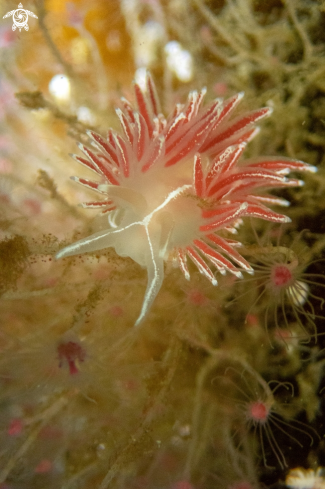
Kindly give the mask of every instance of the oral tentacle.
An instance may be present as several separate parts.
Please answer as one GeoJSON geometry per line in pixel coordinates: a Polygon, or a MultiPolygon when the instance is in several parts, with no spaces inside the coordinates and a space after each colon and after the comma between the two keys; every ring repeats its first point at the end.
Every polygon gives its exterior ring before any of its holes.
{"type": "Polygon", "coordinates": [[[164,260],[162,256],[161,257],[159,251],[159,246],[155,246],[149,232],[148,226],[145,226],[149,250],[149,255],[147,255],[147,261],[146,265],[148,276],[148,280],[144,298],[140,314],[135,323],[135,326],[139,326],[147,314],[153,303],[161,287],[164,277],[164,260]]]}
{"type": "Polygon", "coordinates": [[[69,256],[73,256],[81,253],[98,251],[110,247],[115,247],[116,241],[116,235],[122,233],[129,228],[134,226],[139,223],[132,223],[124,228],[118,229],[100,231],[78,241],[64,248],[57,253],[55,257],[57,259],[65,258],[69,256]]]}

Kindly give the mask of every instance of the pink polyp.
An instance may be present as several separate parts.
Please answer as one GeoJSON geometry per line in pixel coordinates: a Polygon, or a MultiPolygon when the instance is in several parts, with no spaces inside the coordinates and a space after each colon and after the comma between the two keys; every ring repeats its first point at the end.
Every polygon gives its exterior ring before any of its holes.
{"type": "Polygon", "coordinates": [[[19,418],[15,418],[11,420],[9,426],[7,430],[7,434],[10,436],[16,436],[21,434],[23,430],[24,425],[22,420],[19,418]]]}
{"type": "Polygon", "coordinates": [[[288,266],[284,264],[284,265],[277,264],[275,265],[274,265],[271,271],[271,282],[274,287],[283,288],[281,287],[286,287],[292,283],[294,279],[293,275],[291,271],[288,266]]]}
{"type": "Polygon", "coordinates": [[[269,409],[264,402],[260,401],[258,401],[251,403],[248,407],[248,415],[254,422],[258,422],[262,423],[267,421],[269,414],[269,409]]]}
{"type": "Polygon", "coordinates": [[[61,368],[66,360],[68,366],[70,375],[76,375],[79,371],[76,362],[83,362],[85,358],[85,352],[83,348],[77,343],[72,341],[69,341],[64,343],[60,343],[57,348],[59,361],[59,367],[61,368]]]}

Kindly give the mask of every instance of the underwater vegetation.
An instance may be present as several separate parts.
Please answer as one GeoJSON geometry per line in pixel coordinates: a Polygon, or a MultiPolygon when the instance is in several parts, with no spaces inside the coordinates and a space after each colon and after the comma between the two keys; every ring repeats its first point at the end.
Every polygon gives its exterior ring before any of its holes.
{"type": "Polygon", "coordinates": [[[29,20],[29,31],[12,30],[11,18],[1,19],[14,6],[7,0],[1,6],[0,47],[0,294],[0,489],[262,489],[267,488],[320,489],[325,487],[324,403],[325,325],[325,157],[325,71],[324,2],[308,0],[164,0],[76,1],[32,0],[25,7],[38,16],[29,20]]]}

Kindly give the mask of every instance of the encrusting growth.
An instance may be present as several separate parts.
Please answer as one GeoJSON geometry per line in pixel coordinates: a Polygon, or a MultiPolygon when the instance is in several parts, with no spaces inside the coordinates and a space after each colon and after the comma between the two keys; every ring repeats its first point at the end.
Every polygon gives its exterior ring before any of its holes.
{"type": "Polygon", "coordinates": [[[248,216],[279,223],[291,221],[288,217],[270,210],[268,205],[288,205],[288,201],[264,193],[260,196],[257,191],[269,188],[294,187],[304,184],[301,180],[285,177],[291,171],[316,171],[315,167],[296,160],[276,157],[261,158],[239,162],[246,145],[258,132],[254,124],[271,113],[271,108],[262,108],[230,119],[232,113],[244,95],[240,93],[226,100],[216,99],[205,108],[201,107],[205,89],[191,92],[185,105],[177,104],[172,114],[166,119],[160,112],[156,90],[151,76],[147,74],[145,91],[135,82],[136,110],[127,100],[122,99],[123,110],[116,109],[123,131],[123,137],[109,129],[107,140],[92,131],[87,131],[95,150],[79,144],[81,150],[87,158],[73,155],[76,160],[97,174],[100,179],[97,183],[84,178],[72,177],[76,181],[102,195],[103,199],[83,204],[84,208],[99,209],[108,214],[108,228],[68,246],[57,254],[57,258],[113,247],[120,256],[128,256],[148,270],[148,282],[144,300],[140,314],[135,324],[139,324],[147,314],[161,286],[164,275],[164,261],[171,258],[178,264],[186,279],[190,278],[187,262],[189,257],[198,269],[214,285],[218,285],[211,266],[223,275],[228,271],[241,279],[243,271],[253,273],[251,266],[238,252],[239,242],[228,238],[227,233],[234,233],[242,218],[248,216]]]}

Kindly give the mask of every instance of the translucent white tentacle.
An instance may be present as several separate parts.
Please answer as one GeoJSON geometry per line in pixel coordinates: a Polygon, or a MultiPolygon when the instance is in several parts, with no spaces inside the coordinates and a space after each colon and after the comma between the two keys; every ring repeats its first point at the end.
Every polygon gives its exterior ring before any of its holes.
{"type": "Polygon", "coordinates": [[[142,223],[136,222],[129,225],[119,229],[107,230],[101,231],[78,241],[64,248],[57,253],[55,257],[56,259],[60,259],[82,253],[96,251],[110,247],[115,247],[117,235],[124,232],[134,226],[141,224],[142,223]]]}
{"type": "Polygon", "coordinates": [[[146,266],[147,266],[148,279],[147,286],[143,303],[141,311],[139,316],[135,323],[135,327],[139,325],[145,317],[148,311],[152,305],[161,287],[163,281],[164,275],[164,260],[162,256],[160,256],[159,247],[153,245],[152,240],[149,233],[148,226],[145,227],[148,240],[148,244],[150,251],[150,255],[147,260],[146,266]]]}

